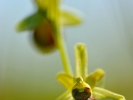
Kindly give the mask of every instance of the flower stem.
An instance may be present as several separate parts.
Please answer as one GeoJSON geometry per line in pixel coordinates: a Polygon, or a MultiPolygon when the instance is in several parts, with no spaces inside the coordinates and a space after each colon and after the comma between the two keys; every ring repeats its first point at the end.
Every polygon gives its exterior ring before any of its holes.
{"type": "Polygon", "coordinates": [[[60,23],[60,19],[59,4],[59,0],[51,0],[51,1],[50,5],[51,4],[50,9],[49,13],[50,12],[49,16],[50,20],[54,22],[55,26],[55,30],[56,34],[54,34],[55,36],[55,40],[60,53],[61,58],[63,65],[64,70],[67,74],[71,74],[71,66],[70,65],[68,56],[64,40],[60,30],[61,28],[60,23]]]}
{"type": "Polygon", "coordinates": [[[65,43],[63,38],[61,34],[59,35],[58,36],[58,48],[60,52],[61,59],[63,64],[64,70],[67,74],[72,74],[70,63],[68,56],[68,55],[65,43]]]}

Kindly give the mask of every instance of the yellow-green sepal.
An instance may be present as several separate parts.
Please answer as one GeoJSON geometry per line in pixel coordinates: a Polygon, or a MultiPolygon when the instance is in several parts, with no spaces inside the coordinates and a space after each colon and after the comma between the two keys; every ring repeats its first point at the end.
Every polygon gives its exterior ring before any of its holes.
{"type": "Polygon", "coordinates": [[[45,18],[43,15],[45,15],[40,12],[38,12],[34,14],[21,21],[22,22],[18,23],[17,27],[16,27],[18,31],[32,30],[33,29],[41,24],[45,18]]]}
{"type": "Polygon", "coordinates": [[[66,10],[62,10],[61,12],[60,10],[60,16],[61,14],[60,19],[60,24],[64,26],[72,26],[76,25],[81,24],[83,20],[80,14],[74,13],[76,12],[71,12],[66,10]]]}
{"type": "Polygon", "coordinates": [[[90,76],[86,77],[85,82],[89,84],[91,87],[91,88],[95,88],[93,87],[97,86],[98,82],[104,77],[104,71],[101,69],[99,69],[97,70],[89,75],[90,76]]]}
{"type": "Polygon", "coordinates": [[[75,78],[72,76],[68,74],[64,73],[60,73],[57,75],[57,79],[66,89],[71,90],[73,85],[74,85],[75,81],[75,78]]]}
{"type": "Polygon", "coordinates": [[[124,96],[117,94],[102,88],[96,87],[91,91],[93,91],[92,94],[93,92],[92,97],[95,98],[97,100],[126,100],[124,96]]]}

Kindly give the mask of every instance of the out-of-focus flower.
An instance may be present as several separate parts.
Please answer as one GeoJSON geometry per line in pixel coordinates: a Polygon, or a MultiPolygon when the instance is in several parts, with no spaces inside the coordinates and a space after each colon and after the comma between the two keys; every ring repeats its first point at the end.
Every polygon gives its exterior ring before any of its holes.
{"type": "Polygon", "coordinates": [[[32,38],[35,44],[40,50],[46,52],[54,50],[52,49],[58,47],[58,36],[62,34],[61,31],[63,26],[76,25],[80,24],[82,21],[81,16],[80,16],[74,12],[73,12],[66,10],[62,10],[60,7],[60,0],[34,0],[35,4],[36,3],[38,10],[32,15],[23,20],[17,25],[17,29],[18,31],[33,30],[33,33],[32,38]]]}
{"type": "Polygon", "coordinates": [[[103,70],[99,69],[88,75],[87,70],[88,70],[87,63],[87,54],[85,45],[81,44],[77,44],[75,48],[76,64],[76,77],[73,77],[73,76],[69,74],[63,73],[58,74],[57,79],[57,80],[68,90],[59,97],[55,100],[125,100],[124,96],[114,93],[103,88],[103,84],[104,72],[103,70]]]}

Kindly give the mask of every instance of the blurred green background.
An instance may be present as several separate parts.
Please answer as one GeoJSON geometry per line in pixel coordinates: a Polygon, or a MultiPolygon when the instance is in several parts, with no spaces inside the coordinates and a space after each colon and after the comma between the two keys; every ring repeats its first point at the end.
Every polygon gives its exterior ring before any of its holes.
{"type": "MultiPolygon", "coordinates": [[[[104,69],[106,73],[106,84],[105,88],[125,96],[127,100],[133,100],[133,38],[133,0],[64,0],[62,4],[73,7],[80,10],[84,15],[84,21],[82,25],[71,27],[66,27],[64,31],[66,43],[71,63],[74,69],[75,64],[74,59],[74,52],[73,47],[76,43],[81,42],[85,43],[87,45],[89,58],[89,72],[90,72],[98,68],[104,69]]],[[[0,100],[53,100],[66,90],[65,88],[58,83],[55,78],[58,73],[63,70],[58,50],[50,54],[45,54],[43,55],[35,50],[32,46],[30,42],[29,37],[30,32],[27,31],[22,33],[18,33],[15,29],[15,25],[22,19],[35,12],[35,8],[32,0],[0,0],[0,100]]]]}

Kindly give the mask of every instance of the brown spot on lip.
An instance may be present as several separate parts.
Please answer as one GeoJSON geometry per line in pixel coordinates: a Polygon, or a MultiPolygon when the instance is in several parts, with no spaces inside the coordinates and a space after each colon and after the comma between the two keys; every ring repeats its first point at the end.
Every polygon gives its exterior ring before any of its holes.
{"type": "Polygon", "coordinates": [[[75,100],[89,100],[87,99],[91,97],[91,94],[90,89],[91,88],[85,87],[83,92],[79,92],[79,90],[77,89],[73,89],[72,92],[72,96],[73,96],[75,100]]]}

